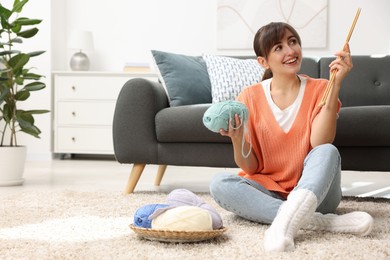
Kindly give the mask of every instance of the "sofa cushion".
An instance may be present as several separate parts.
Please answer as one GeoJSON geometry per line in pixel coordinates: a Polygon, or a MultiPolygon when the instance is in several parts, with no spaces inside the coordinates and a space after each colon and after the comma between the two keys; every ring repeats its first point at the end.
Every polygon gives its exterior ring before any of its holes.
{"type": "Polygon", "coordinates": [[[177,143],[231,143],[230,138],[221,136],[219,133],[215,133],[207,129],[203,124],[202,118],[205,112],[210,106],[212,104],[200,104],[196,105],[191,105],[176,107],[172,107],[163,109],[158,112],[155,118],[156,128],[156,134],[158,142],[177,143]]]}
{"type": "Polygon", "coordinates": [[[264,70],[258,63],[256,59],[239,59],[228,57],[205,54],[203,57],[206,63],[209,76],[211,83],[211,88],[212,102],[216,103],[229,100],[235,100],[240,91],[245,87],[261,81],[264,70]]]}
{"type": "Polygon", "coordinates": [[[334,144],[339,147],[386,147],[390,146],[390,127],[390,106],[359,106],[355,107],[345,107],[340,109],[340,116],[337,123],[337,132],[334,144]]]}
{"type": "Polygon", "coordinates": [[[154,50],[151,50],[155,63],[157,71],[159,75],[159,79],[163,85],[167,93],[171,106],[177,106],[193,104],[211,103],[211,86],[205,61],[199,56],[190,56],[154,50]]]}
{"type": "Polygon", "coordinates": [[[309,76],[313,78],[318,78],[320,77],[319,64],[318,66],[319,58],[317,57],[303,57],[300,72],[299,70],[299,74],[304,74],[309,76]]]}

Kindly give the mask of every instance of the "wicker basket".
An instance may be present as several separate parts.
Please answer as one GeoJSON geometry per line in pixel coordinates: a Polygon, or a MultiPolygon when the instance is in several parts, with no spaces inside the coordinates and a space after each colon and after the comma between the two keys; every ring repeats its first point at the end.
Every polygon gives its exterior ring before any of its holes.
{"type": "Polygon", "coordinates": [[[195,242],[202,241],[214,238],[219,236],[223,234],[227,229],[225,226],[220,229],[207,231],[185,231],[163,230],[137,227],[130,223],[129,227],[139,236],[146,239],[150,240],[154,240],[166,242],[195,242]]]}

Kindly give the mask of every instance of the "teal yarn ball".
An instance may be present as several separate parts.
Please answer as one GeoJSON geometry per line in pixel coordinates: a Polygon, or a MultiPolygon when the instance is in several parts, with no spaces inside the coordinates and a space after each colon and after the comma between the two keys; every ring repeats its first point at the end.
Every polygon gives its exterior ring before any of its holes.
{"type": "MultiPolygon", "coordinates": [[[[242,103],[237,101],[231,100],[227,101],[216,103],[212,105],[208,108],[204,114],[203,118],[203,122],[204,126],[213,132],[219,133],[220,129],[223,129],[228,132],[229,120],[233,118],[235,114],[239,115],[244,126],[249,116],[249,112],[246,106],[242,103]]],[[[238,128],[241,126],[237,126],[234,128],[238,128]]]]}

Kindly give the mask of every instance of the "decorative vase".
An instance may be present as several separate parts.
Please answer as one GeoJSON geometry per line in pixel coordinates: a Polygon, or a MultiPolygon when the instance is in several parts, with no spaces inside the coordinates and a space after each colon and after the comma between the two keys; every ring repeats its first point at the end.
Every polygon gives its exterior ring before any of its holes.
{"type": "Polygon", "coordinates": [[[23,174],[25,165],[27,148],[26,146],[18,146],[14,147],[8,146],[0,147],[0,186],[11,186],[20,185],[24,183],[23,174]]]}
{"type": "Polygon", "coordinates": [[[89,60],[86,54],[80,51],[80,52],[75,53],[71,58],[70,65],[72,70],[75,71],[88,71],[89,69],[89,64],[90,66],[89,60]]]}

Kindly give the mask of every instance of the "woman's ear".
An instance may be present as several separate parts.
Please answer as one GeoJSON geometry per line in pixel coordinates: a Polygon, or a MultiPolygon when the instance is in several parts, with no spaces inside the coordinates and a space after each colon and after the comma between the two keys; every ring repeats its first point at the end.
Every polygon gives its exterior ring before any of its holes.
{"type": "Polygon", "coordinates": [[[260,56],[258,56],[257,59],[258,63],[265,69],[269,69],[268,63],[267,62],[265,58],[260,56]]]}

